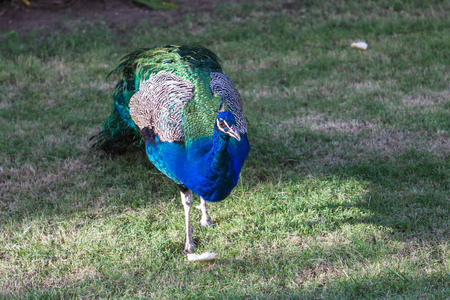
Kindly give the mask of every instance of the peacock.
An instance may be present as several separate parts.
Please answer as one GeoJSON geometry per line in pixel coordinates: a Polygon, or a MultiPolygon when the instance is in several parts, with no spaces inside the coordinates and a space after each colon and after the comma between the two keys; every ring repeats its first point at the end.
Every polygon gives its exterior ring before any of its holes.
{"type": "Polygon", "coordinates": [[[158,170],[174,181],[179,187],[185,215],[186,234],[185,253],[193,253],[196,247],[192,239],[190,213],[194,193],[199,196],[202,215],[200,222],[202,226],[213,226],[205,203],[221,201],[226,198],[237,184],[240,172],[249,152],[249,142],[247,138],[247,126],[242,107],[242,100],[231,79],[223,73],[220,59],[210,50],[201,46],[180,46],[171,45],[163,47],[147,48],[134,51],[123,57],[117,68],[111,72],[119,74],[119,78],[113,93],[113,111],[104,123],[101,132],[95,136],[94,146],[107,152],[124,153],[131,144],[141,144],[148,158],[158,170]]]}

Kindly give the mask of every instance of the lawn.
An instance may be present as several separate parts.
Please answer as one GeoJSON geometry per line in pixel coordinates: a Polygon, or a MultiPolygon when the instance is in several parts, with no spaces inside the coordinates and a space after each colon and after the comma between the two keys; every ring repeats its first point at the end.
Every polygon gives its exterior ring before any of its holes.
{"type": "Polygon", "coordinates": [[[212,11],[190,12],[172,25],[144,22],[132,27],[110,28],[105,21],[67,22],[58,31],[0,32],[0,195],[0,298],[35,299],[62,298],[124,298],[202,299],[211,298],[260,299],[291,298],[442,299],[450,297],[450,134],[450,1],[267,1],[216,4],[212,11]],[[244,100],[251,150],[237,187],[225,201],[208,205],[215,228],[200,228],[200,210],[192,213],[197,254],[206,251],[219,253],[215,262],[189,263],[184,252],[184,214],[177,186],[153,167],[139,147],[113,158],[91,148],[89,138],[97,133],[111,109],[111,94],[116,78],[106,76],[131,49],[169,44],[202,44],[217,53],[244,100]],[[370,46],[364,51],[350,47],[352,41],[365,40],[370,46]]]}

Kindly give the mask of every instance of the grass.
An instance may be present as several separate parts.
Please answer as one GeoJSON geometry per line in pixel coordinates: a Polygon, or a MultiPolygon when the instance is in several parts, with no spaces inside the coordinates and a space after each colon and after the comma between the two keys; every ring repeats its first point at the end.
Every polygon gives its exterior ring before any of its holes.
{"type": "MultiPolygon", "coordinates": [[[[450,296],[449,107],[450,26],[448,1],[352,1],[331,1],[218,3],[212,12],[190,12],[176,24],[141,24],[132,28],[111,29],[101,21],[65,24],[59,32],[1,33],[0,84],[2,92],[0,110],[0,298],[167,298],[331,298],[442,299],[450,296]],[[125,53],[139,47],[170,44],[205,44],[222,58],[225,69],[243,96],[252,150],[242,173],[240,183],[227,200],[209,206],[215,229],[201,229],[196,222],[194,236],[199,251],[219,252],[218,260],[210,263],[188,263],[182,251],[184,243],[184,216],[176,186],[155,169],[138,150],[112,159],[90,149],[89,137],[96,133],[110,110],[110,95],[115,81],[105,77],[125,53]],[[367,41],[370,47],[364,52],[348,47],[358,39],[367,41]]],[[[193,212],[193,220],[200,219],[200,212],[193,212]]]]}

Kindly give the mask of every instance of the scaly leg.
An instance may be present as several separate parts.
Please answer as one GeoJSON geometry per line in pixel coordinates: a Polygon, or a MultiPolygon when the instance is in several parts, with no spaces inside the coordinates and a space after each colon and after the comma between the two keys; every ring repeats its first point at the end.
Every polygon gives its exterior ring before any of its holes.
{"type": "Polygon", "coordinates": [[[200,199],[201,203],[198,207],[197,205],[196,208],[201,210],[202,211],[201,226],[204,227],[210,227],[214,226],[214,224],[211,220],[209,214],[207,210],[206,202],[201,196],[200,199]]]}
{"type": "Polygon", "coordinates": [[[193,197],[192,191],[191,191],[185,187],[181,187],[183,188],[180,188],[181,197],[184,208],[186,224],[186,242],[184,251],[187,255],[187,253],[192,253],[195,249],[196,247],[193,241],[192,236],[192,230],[190,224],[190,210],[193,197]]]}

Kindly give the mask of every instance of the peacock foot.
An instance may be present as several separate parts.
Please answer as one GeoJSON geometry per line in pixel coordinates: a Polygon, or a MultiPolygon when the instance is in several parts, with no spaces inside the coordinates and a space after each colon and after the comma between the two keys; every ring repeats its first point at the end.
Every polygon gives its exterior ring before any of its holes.
{"type": "Polygon", "coordinates": [[[186,254],[189,254],[194,252],[196,248],[195,244],[193,243],[188,243],[185,245],[185,249],[182,251],[186,254]]]}
{"type": "Polygon", "coordinates": [[[200,222],[202,227],[212,227],[216,225],[211,221],[211,219],[210,218],[204,219],[203,217],[200,222]]]}
{"type": "Polygon", "coordinates": [[[214,224],[211,220],[208,213],[205,200],[204,201],[202,197],[201,200],[201,204],[195,207],[198,209],[202,211],[202,217],[200,223],[202,227],[213,227],[214,225],[214,224]]]}

